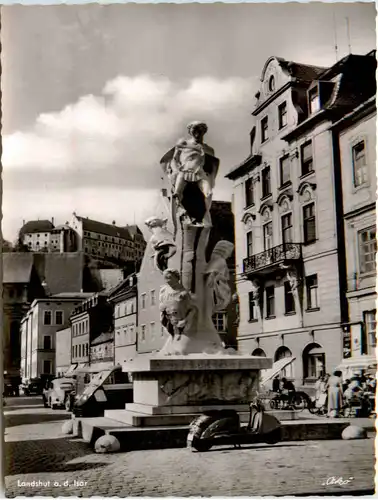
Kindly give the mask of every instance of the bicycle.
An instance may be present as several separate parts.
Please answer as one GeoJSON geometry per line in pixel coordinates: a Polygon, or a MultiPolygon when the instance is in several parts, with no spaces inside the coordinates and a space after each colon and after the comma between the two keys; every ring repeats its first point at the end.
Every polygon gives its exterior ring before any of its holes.
{"type": "Polygon", "coordinates": [[[305,408],[307,403],[301,395],[296,393],[290,397],[288,394],[277,393],[269,402],[271,409],[280,410],[292,410],[303,411],[305,408]]]}

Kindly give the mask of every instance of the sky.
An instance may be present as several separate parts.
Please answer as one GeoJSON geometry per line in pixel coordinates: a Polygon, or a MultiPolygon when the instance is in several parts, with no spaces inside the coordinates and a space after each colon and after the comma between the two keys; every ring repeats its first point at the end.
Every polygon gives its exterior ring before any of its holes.
{"type": "Polygon", "coordinates": [[[216,4],[154,4],[31,6],[2,6],[2,54],[3,212],[2,229],[4,238],[14,242],[23,220],[53,218],[57,224],[68,221],[73,211],[80,215],[110,223],[114,220],[120,225],[138,223],[143,229],[143,221],[156,212],[162,185],[159,160],[186,132],[186,124],[194,120],[204,120],[209,128],[205,141],[213,147],[221,163],[214,199],[231,200],[232,185],[224,176],[228,170],[248,156],[251,115],[262,69],[267,59],[274,54],[288,60],[327,67],[349,52],[346,25],[349,18],[351,48],[353,53],[364,54],[375,48],[375,3],[216,4]],[[338,46],[337,56],[335,50],[335,38],[338,46]]]}

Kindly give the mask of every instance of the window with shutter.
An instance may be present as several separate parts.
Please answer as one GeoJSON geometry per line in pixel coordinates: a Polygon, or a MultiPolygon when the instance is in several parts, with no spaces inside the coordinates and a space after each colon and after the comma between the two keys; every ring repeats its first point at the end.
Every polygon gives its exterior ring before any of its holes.
{"type": "Polygon", "coordinates": [[[362,140],[352,148],[353,156],[354,181],[355,188],[368,183],[368,170],[367,166],[366,157],[365,142],[362,140]]]}
{"type": "Polygon", "coordinates": [[[305,175],[313,171],[313,158],[312,145],[312,141],[307,142],[301,146],[301,165],[302,175],[305,175]]]}
{"type": "Polygon", "coordinates": [[[304,243],[308,244],[314,242],[316,239],[316,226],[315,207],[315,203],[311,203],[303,207],[303,214],[304,236],[304,243]]]}
{"type": "Polygon", "coordinates": [[[363,274],[368,273],[375,272],[376,266],[376,254],[377,250],[376,231],[376,227],[370,227],[359,232],[359,246],[360,268],[360,273],[363,274]]]}
{"type": "Polygon", "coordinates": [[[288,154],[280,159],[280,182],[281,186],[282,186],[290,182],[290,159],[288,154]]]}
{"type": "Polygon", "coordinates": [[[250,206],[254,204],[254,191],[253,180],[254,179],[250,178],[246,180],[245,185],[245,203],[246,207],[250,206]]]}

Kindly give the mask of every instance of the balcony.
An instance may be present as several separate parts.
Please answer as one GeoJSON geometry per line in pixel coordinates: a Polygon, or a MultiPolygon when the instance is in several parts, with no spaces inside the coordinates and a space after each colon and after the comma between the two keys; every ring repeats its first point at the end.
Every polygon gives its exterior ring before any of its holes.
{"type": "Polygon", "coordinates": [[[243,260],[243,273],[248,274],[253,273],[266,274],[276,269],[282,264],[286,264],[302,259],[302,243],[285,243],[251,256],[243,260]]]}

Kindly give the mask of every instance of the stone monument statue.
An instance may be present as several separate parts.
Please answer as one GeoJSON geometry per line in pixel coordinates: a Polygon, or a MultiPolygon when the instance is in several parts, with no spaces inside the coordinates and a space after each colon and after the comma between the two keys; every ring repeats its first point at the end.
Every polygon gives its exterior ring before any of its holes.
{"type": "Polygon", "coordinates": [[[175,220],[177,212],[181,218],[196,225],[211,224],[209,211],[211,206],[214,185],[219,166],[219,161],[215,156],[214,149],[202,141],[207,130],[207,124],[198,121],[189,123],[188,128],[189,137],[178,140],[175,146],[161,159],[161,165],[171,184],[172,216],[175,220]]]}
{"type": "Polygon", "coordinates": [[[211,319],[214,312],[226,309],[231,300],[228,269],[226,261],[233,251],[233,242],[221,241],[215,245],[209,262],[206,261],[205,255],[212,226],[210,212],[213,190],[220,161],[215,156],[214,150],[202,141],[208,128],[205,123],[197,121],[188,124],[189,137],[179,140],[173,148],[162,158],[161,163],[170,185],[171,215],[176,234],[172,235],[162,226],[167,222],[152,218],[146,222],[153,233],[156,265],[164,274],[165,284],[161,286],[160,296],[161,322],[170,335],[161,353],[168,354],[183,354],[209,352],[215,353],[224,352],[224,347],[211,319]],[[177,250],[175,263],[171,260],[177,250]]]}

